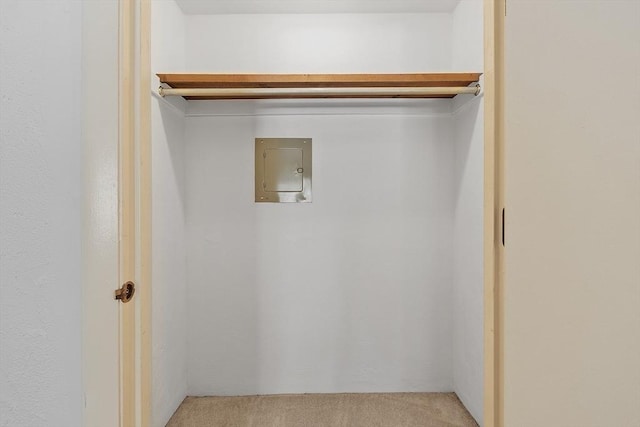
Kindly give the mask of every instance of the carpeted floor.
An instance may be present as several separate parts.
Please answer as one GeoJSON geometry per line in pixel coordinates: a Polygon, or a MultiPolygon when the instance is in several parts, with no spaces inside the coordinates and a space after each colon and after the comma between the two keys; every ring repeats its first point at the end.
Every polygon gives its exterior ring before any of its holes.
{"type": "Polygon", "coordinates": [[[166,427],[341,427],[477,427],[477,424],[461,403],[454,393],[393,393],[389,394],[318,394],[229,397],[187,397],[180,406],[170,420],[166,427]]]}

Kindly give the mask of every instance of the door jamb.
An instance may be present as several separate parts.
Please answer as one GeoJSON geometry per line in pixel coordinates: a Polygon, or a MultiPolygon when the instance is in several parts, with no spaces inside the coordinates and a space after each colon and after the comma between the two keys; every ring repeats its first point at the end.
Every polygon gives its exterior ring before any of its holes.
{"type": "MultiPolygon", "coordinates": [[[[128,0],[119,0],[119,104],[118,109],[119,121],[118,140],[119,148],[118,171],[119,225],[119,267],[120,283],[131,281],[139,285],[137,274],[137,226],[136,222],[137,204],[136,183],[137,177],[136,158],[137,144],[135,132],[137,117],[136,118],[134,89],[137,83],[133,77],[136,64],[135,3],[128,0]]],[[[137,306],[139,291],[130,303],[114,302],[119,305],[120,350],[120,426],[135,426],[137,415],[137,351],[137,306]]]]}
{"type": "Polygon", "coordinates": [[[140,359],[140,401],[141,427],[147,427],[151,425],[152,354],[151,332],[152,328],[152,303],[151,299],[152,287],[152,197],[151,164],[152,160],[151,143],[151,13],[151,0],[139,0],[139,63],[138,76],[139,104],[138,108],[139,120],[138,126],[139,144],[139,224],[138,228],[140,248],[140,279],[142,291],[139,299],[140,309],[140,321],[139,340],[141,348],[140,359]]]}
{"type": "Polygon", "coordinates": [[[504,181],[504,25],[506,5],[504,0],[484,0],[484,92],[485,112],[484,123],[485,127],[484,146],[484,340],[484,427],[503,427],[503,388],[504,384],[503,371],[503,293],[504,273],[503,263],[504,255],[503,237],[504,181]]]}
{"type": "Polygon", "coordinates": [[[120,96],[120,161],[121,239],[129,241],[122,249],[120,260],[122,280],[135,280],[136,294],[131,302],[121,307],[121,420],[121,426],[149,427],[151,423],[151,226],[151,137],[150,111],[151,106],[150,45],[150,0],[119,0],[120,14],[120,42],[119,57],[121,77],[120,96]],[[126,327],[132,321],[135,328],[126,327]]]}

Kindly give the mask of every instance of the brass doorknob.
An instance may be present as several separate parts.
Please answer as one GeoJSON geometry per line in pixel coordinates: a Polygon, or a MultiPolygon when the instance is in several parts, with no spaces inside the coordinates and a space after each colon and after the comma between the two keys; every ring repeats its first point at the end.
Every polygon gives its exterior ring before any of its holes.
{"type": "Polygon", "coordinates": [[[130,302],[133,297],[135,293],[135,285],[132,281],[128,281],[120,288],[115,291],[115,300],[119,300],[124,303],[130,302]]]}

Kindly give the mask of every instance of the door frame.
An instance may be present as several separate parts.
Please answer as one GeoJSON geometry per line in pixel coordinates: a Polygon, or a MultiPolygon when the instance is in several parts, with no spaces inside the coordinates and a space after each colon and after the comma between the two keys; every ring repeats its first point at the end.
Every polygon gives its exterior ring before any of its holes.
{"type": "MultiPolygon", "coordinates": [[[[504,257],[503,234],[504,180],[504,20],[506,13],[506,2],[502,0],[484,0],[484,100],[485,106],[484,129],[484,299],[484,427],[503,427],[503,309],[504,257]]],[[[138,208],[136,241],[138,260],[139,291],[136,304],[137,310],[136,346],[139,350],[136,354],[136,421],[135,426],[149,427],[151,420],[151,296],[152,288],[151,265],[151,110],[151,65],[150,50],[151,28],[151,0],[119,0],[125,3],[136,3],[133,7],[126,8],[124,20],[131,19],[133,27],[138,30],[130,47],[135,50],[137,64],[131,74],[136,81],[137,102],[132,112],[136,137],[136,204],[138,208]]],[[[120,55],[128,54],[125,48],[120,55]]]]}
{"type": "Polygon", "coordinates": [[[503,398],[503,314],[504,254],[504,66],[504,21],[506,13],[506,0],[484,0],[484,100],[485,104],[484,131],[484,326],[484,427],[503,427],[503,398]]]}
{"type": "Polygon", "coordinates": [[[136,390],[139,383],[139,373],[136,365],[137,353],[137,318],[140,305],[139,301],[142,289],[138,273],[137,232],[138,194],[136,194],[136,185],[138,170],[136,166],[136,155],[138,150],[136,138],[137,117],[134,92],[137,82],[133,77],[136,67],[136,24],[135,1],[119,0],[119,137],[118,141],[119,153],[119,259],[120,283],[135,282],[136,290],[132,301],[126,303],[116,302],[119,307],[120,359],[120,426],[135,426],[137,417],[136,390]]]}
{"type": "Polygon", "coordinates": [[[139,33],[138,38],[139,45],[138,72],[138,107],[139,171],[139,238],[140,280],[144,287],[139,299],[140,309],[140,327],[137,332],[141,348],[139,364],[140,368],[140,427],[151,427],[152,356],[152,339],[151,335],[152,327],[152,219],[152,184],[151,117],[151,84],[151,0],[138,0],[139,33]]]}
{"type": "Polygon", "coordinates": [[[130,303],[120,305],[120,383],[120,426],[125,427],[148,427],[151,423],[151,237],[151,210],[150,89],[150,0],[119,0],[119,26],[120,46],[119,53],[120,75],[120,166],[120,260],[121,282],[133,280],[136,286],[135,298],[130,303]]]}
{"type": "MultiPolygon", "coordinates": [[[[135,259],[130,271],[136,279],[136,295],[131,316],[123,322],[125,326],[132,323],[136,326],[126,331],[129,335],[123,334],[120,347],[133,353],[132,360],[124,362],[132,367],[127,371],[121,369],[122,393],[130,399],[131,412],[123,411],[121,415],[121,427],[149,427],[151,423],[151,391],[152,387],[151,296],[152,289],[151,272],[151,202],[151,64],[150,60],[151,18],[151,0],[119,0],[121,5],[121,39],[120,62],[125,82],[121,98],[121,108],[130,108],[121,124],[130,126],[126,131],[131,135],[131,146],[122,161],[121,175],[128,180],[121,184],[121,190],[128,188],[132,210],[123,214],[122,222],[130,221],[134,229],[132,245],[129,249],[129,257],[135,259]]],[[[122,402],[122,408],[127,409],[127,402],[122,402]]]]}

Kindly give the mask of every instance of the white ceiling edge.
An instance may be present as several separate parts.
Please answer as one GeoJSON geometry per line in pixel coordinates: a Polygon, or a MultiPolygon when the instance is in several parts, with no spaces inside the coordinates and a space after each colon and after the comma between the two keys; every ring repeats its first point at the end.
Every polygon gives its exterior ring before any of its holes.
{"type": "Polygon", "coordinates": [[[342,13],[451,13],[461,0],[175,0],[184,13],[190,15],[231,14],[319,14],[342,13]]]}

